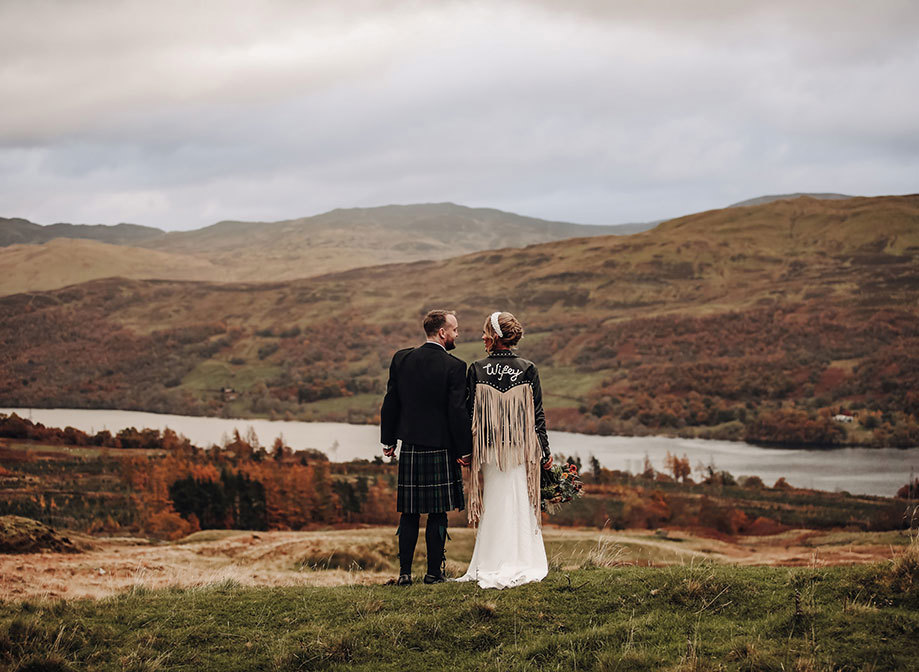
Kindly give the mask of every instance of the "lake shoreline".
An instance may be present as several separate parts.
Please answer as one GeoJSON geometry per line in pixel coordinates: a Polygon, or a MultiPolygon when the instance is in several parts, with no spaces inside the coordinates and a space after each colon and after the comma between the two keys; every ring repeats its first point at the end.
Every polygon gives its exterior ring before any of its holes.
{"type": "MultiPolygon", "coordinates": [[[[558,433],[614,438],[648,438],[681,439],[704,441],[716,441],[783,450],[808,450],[825,452],[850,448],[858,448],[870,450],[879,449],[908,450],[919,449],[919,446],[880,446],[864,442],[848,442],[839,444],[811,443],[773,442],[760,440],[752,441],[743,439],[717,438],[677,432],[666,433],[628,434],[607,434],[587,432],[574,432],[567,430],[552,430],[558,433]]],[[[228,416],[198,415],[191,413],[186,416],[191,417],[235,421],[293,422],[314,424],[319,423],[329,423],[349,425],[356,427],[376,427],[379,423],[354,423],[338,420],[305,420],[293,418],[273,418],[268,415],[228,416]]],[[[76,406],[69,409],[58,407],[32,407],[28,409],[12,409],[17,410],[53,411],[76,410],[113,412],[120,411],[135,413],[142,413],[161,416],[173,416],[177,414],[130,408],[116,408],[82,407],[76,406]]],[[[709,428],[699,433],[710,432],[709,428]]],[[[4,412],[4,408],[0,406],[0,412],[4,412]]]]}
{"type": "MultiPolygon", "coordinates": [[[[668,472],[668,456],[686,457],[697,480],[714,471],[726,472],[735,477],[756,476],[768,485],[783,479],[795,488],[891,497],[906,483],[911,470],[919,473],[919,448],[906,449],[841,447],[831,449],[773,448],[737,441],[659,436],[628,437],[579,434],[549,430],[551,452],[580,461],[585,469],[595,458],[603,468],[636,474],[642,473],[650,462],[657,471],[668,472]]],[[[242,437],[255,437],[255,444],[269,448],[279,437],[295,451],[309,449],[322,451],[332,462],[346,462],[356,459],[371,459],[382,454],[378,426],[341,423],[303,422],[240,418],[217,418],[205,416],[186,416],[122,410],[10,408],[0,408],[0,413],[17,415],[50,428],[72,427],[90,435],[105,430],[114,435],[125,428],[170,430],[187,438],[192,444],[205,448],[232,442],[235,431],[242,437]]]]}

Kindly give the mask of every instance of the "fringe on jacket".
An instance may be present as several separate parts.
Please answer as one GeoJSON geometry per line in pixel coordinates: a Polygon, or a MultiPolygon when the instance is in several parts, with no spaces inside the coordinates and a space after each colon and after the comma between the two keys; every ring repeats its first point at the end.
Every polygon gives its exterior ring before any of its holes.
{"type": "Polygon", "coordinates": [[[481,470],[484,464],[491,464],[504,472],[525,462],[528,498],[536,516],[537,523],[541,528],[540,491],[540,474],[542,449],[535,431],[535,412],[532,386],[528,384],[516,385],[504,393],[487,384],[479,383],[475,385],[475,394],[472,421],[473,448],[467,511],[468,519],[471,524],[477,524],[481,517],[483,506],[483,486],[481,470]]]}

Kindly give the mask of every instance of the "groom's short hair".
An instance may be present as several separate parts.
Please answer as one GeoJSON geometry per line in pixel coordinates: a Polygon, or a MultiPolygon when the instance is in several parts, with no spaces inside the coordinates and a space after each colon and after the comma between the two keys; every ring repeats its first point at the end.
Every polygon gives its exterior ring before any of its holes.
{"type": "Polygon", "coordinates": [[[455,315],[455,311],[441,310],[433,310],[428,312],[423,321],[423,326],[426,336],[434,336],[440,328],[441,328],[446,324],[448,315],[455,315]]]}

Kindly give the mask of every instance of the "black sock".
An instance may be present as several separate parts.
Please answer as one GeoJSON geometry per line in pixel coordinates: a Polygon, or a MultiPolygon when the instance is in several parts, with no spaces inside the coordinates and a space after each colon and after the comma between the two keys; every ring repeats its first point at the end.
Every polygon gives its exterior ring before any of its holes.
{"type": "Polygon", "coordinates": [[[412,562],[419,531],[419,525],[420,515],[416,513],[402,513],[399,526],[397,533],[399,537],[399,548],[400,574],[411,575],[412,571],[412,562]]]}
{"type": "Polygon", "coordinates": [[[447,517],[447,513],[428,513],[426,528],[426,539],[428,574],[438,576],[441,572],[442,564],[445,558],[444,550],[446,537],[447,517]]]}

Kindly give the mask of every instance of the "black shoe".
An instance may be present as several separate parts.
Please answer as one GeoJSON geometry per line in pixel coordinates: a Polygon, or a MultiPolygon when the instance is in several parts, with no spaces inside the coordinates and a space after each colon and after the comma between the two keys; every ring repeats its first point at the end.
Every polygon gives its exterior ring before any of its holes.
{"type": "Polygon", "coordinates": [[[407,586],[412,585],[412,580],[411,575],[407,574],[400,574],[396,581],[396,585],[401,586],[407,586]]]}
{"type": "Polygon", "coordinates": [[[438,574],[433,574],[427,573],[423,578],[423,584],[432,584],[441,583],[446,581],[446,577],[442,573],[438,574]]]}

